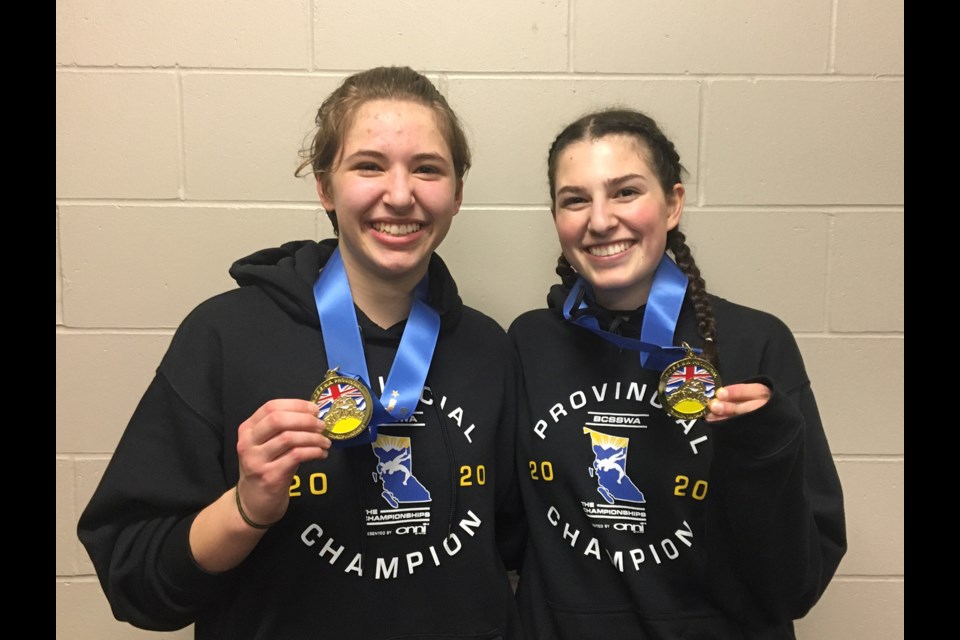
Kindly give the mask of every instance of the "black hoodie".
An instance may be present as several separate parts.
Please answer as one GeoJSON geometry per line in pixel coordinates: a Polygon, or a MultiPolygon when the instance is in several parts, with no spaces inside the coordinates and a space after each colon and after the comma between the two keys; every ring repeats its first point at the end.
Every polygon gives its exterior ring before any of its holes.
{"type": "MultiPolygon", "coordinates": [[[[513,352],[502,329],[491,319],[463,305],[451,276],[436,254],[430,261],[430,304],[440,312],[441,329],[421,400],[413,417],[403,425],[380,426],[380,440],[406,449],[412,482],[422,485],[417,499],[399,503],[377,471],[378,451],[372,444],[332,450],[328,459],[301,464],[292,482],[290,509],[237,568],[215,575],[203,571],[192,559],[187,535],[195,515],[238,481],[237,427],[263,403],[274,398],[309,398],[328,370],[312,285],[337,243],[295,242],[257,253],[234,264],[229,271],[241,286],[202,303],[184,320],[125,431],[98,488],[79,521],[78,530],[116,617],[143,628],[168,631],[194,623],[197,639],[402,638],[519,638],[520,630],[506,568],[514,568],[522,552],[523,527],[513,462],[517,378],[513,352]]],[[[377,396],[388,373],[405,323],[383,330],[357,311],[370,377],[377,396]]]]}
{"type": "MultiPolygon", "coordinates": [[[[508,332],[519,351],[528,401],[518,436],[521,488],[530,527],[530,538],[517,593],[526,635],[536,639],[793,639],[793,620],[806,614],[829,583],[846,548],[842,491],[799,351],[788,327],[771,315],[713,297],[722,383],[762,381],[772,388],[772,398],[758,410],[711,426],[703,420],[676,420],[663,411],[657,392],[660,372],[642,368],[637,355],[563,319],[561,311],[568,290],[556,285],[547,299],[551,308],[529,312],[517,318],[508,332]]],[[[627,315],[592,307],[601,325],[631,338],[639,338],[644,308],[627,315]]],[[[682,310],[673,342],[701,346],[689,300],[682,310]]]]}

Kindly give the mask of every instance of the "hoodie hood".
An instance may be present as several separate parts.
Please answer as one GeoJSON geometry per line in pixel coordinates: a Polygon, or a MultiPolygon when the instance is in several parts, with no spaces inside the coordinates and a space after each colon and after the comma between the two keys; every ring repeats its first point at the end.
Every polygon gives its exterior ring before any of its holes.
{"type": "MultiPolygon", "coordinates": [[[[296,321],[313,326],[319,326],[319,318],[313,293],[313,286],[320,272],[338,245],[338,239],[328,239],[318,242],[311,240],[292,241],[275,248],[264,249],[235,261],[228,272],[240,286],[255,286],[260,288],[281,308],[296,321]]],[[[463,305],[455,283],[442,259],[435,252],[431,257],[428,269],[430,286],[429,304],[439,312],[441,320],[441,332],[450,331],[459,323],[463,305]]]]}

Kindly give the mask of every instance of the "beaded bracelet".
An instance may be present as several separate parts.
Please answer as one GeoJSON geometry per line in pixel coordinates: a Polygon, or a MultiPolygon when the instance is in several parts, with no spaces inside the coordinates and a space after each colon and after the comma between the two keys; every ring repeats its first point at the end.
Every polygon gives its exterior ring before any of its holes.
{"type": "Polygon", "coordinates": [[[239,513],[246,524],[255,529],[260,530],[267,530],[276,523],[264,524],[259,524],[250,519],[244,511],[240,498],[238,484],[235,488],[236,503],[239,513]]]}

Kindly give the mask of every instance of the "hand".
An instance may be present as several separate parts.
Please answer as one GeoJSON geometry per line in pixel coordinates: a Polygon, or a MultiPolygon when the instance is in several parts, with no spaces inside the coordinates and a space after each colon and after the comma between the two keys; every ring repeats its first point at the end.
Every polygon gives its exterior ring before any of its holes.
{"type": "Polygon", "coordinates": [[[268,524],[278,521],[286,512],[289,502],[289,489],[293,475],[301,462],[314,459],[325,459],[332,442],[323,435],[324,423],[317,417],[318,407],[314,402],[297,399],[275,399],[264,404],[239,427],[237,449],[241,477],[236,487],[245,513],[254,522],[268,524]]]}
{"type": "Polygon", "coordinates": [[[708,422],[715,422],[738,416],[755,410],[765,405],[771,394],[770,388],[760,383],[742,383],[718,388],[715,396],[708,404],[709,412],[704,419],[708,422]]]}

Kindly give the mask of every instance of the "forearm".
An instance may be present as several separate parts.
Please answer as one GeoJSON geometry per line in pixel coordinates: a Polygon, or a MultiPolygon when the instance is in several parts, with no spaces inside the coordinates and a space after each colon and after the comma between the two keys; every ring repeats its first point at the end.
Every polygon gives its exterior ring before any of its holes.
{"type": "Polygon", "coordinates": [[[211,573],[220,573],[238,566],[256,546],[268,530],[255,528],[244,520],[238,508],[235,487],[230,489],[214,502],[200,512],[194,520],[189,533],[190,550],[194,559],[201,568],[211,573]]]}

